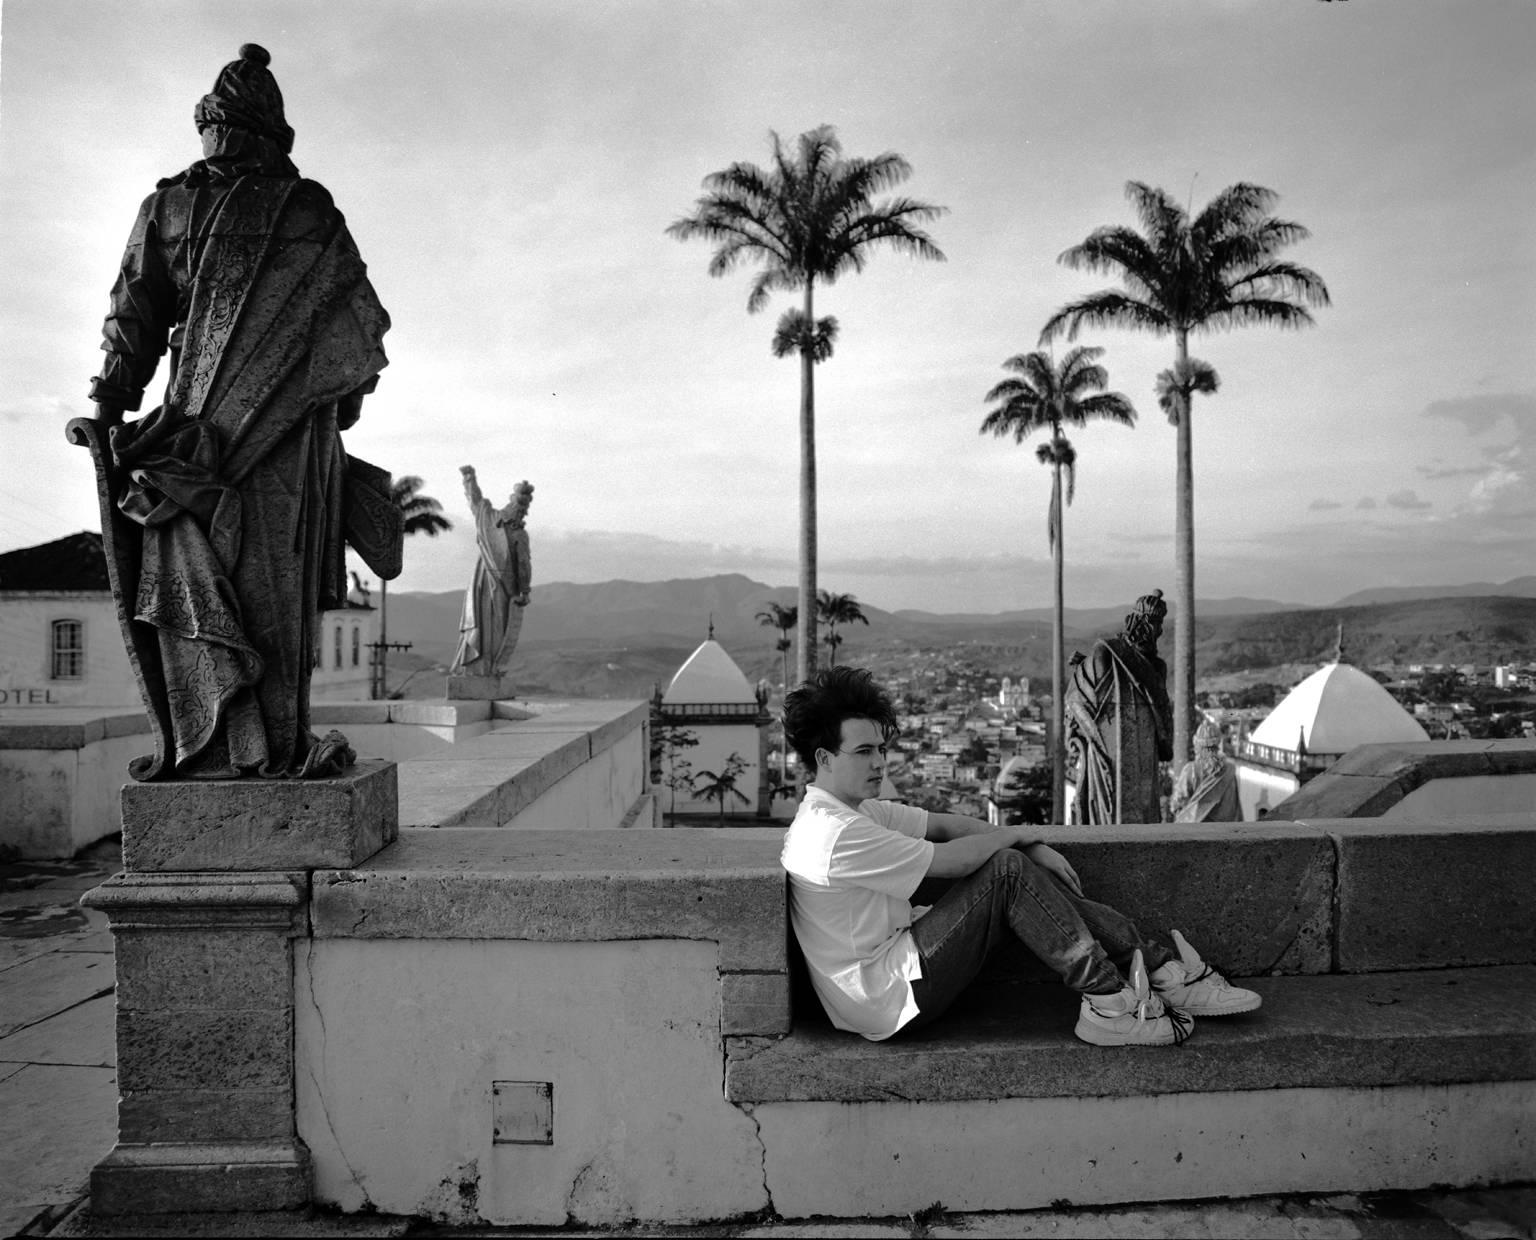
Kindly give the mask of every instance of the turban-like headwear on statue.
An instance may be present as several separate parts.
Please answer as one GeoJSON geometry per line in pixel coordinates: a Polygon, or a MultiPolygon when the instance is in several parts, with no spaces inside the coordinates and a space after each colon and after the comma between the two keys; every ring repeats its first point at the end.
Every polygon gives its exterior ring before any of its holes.
{"type": "Polygon", "coordinates": [[[1157,589],[1151,594],[1142,596],[1137,600],[1133,614],[1138,617],[1153,617],[1161,621],[1167,614],[1167,606],[1163,599],[1163,593],[1161,589],[1157,589]]]}
{"type": "Polygon", "coordinates": [[[531,496],[534,491],[534,486],[529,482],[525,480],[519,482],[513,487],[513,495],[524,495],[531,496]]]}
{"type": "Polygon", "coordinates": [[[1222,737],[1220,726],[1208,719],[1203,721],[1195,732],[1194,743],[1197,748],[1214,750],[1220,748],[1222,737]]]}
{"type": "Polygon", "coordinates": [[[285,120],[282,94],[268,66],[271,59],[267,49],[250,42],[239,47],[239,59],[224,65],[211,92],[203,97],[194,109],[194,119],[199,131],[211,126],[222,125],[251,132],[275,141],[285,156],[293,150],[294,132],[285,120]]]}

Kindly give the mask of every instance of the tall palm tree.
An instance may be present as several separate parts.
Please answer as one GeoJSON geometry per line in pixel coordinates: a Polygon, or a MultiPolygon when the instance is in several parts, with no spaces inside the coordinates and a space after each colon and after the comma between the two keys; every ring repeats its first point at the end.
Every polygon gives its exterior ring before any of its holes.
{"type": "MultiPolygon", "coordinates": [[[[442,504],[434,498],[421,493],[423,478],[413,475],[407,475],[391,481],[391,500],[402,513],[404,534],[408,536],[420,533],[433,537],[453,527],[451,521],[443,515],[442,504]]],[[[387,581],[380,580],[380,628],[377,655],[377,685],[380,695],[387,695],[387,581]]]]}
{"type": "Polygon", "coordinates": [[[1075,449],[1063,432],[1063,425],[1082,427],[1092,420],[1105,420],[1133,427],[1137,414],[1128,399],[1118,392],[1107,392],[1108,375],[1096,359],[1104,352],[1103,348],[1079,346],[1069,352],[1058,367],[1050,354],[1038,351],[1014,356],[1002,364],[1015,373],[989,390],[984,400],[997,403],[981,423],[980,433],[1003,437],[1010,435],[1019,444],[1036,431],[1049,431],[1049,441],[1036,447],[1037,460],[1052,467],[1052,486],[1048,522],[1048,538],[1053,558],[1053,614],[1051,756],[1052,822],[1064,822],[1065,801],[1063,535],[1062,471],[1066,471],[1066,504],[1071,504],[1075,487],[1075,449]]]}
{"type": "Polygon", "coordinates": [[[867,627],[869,622],[853,594],[833,594],[821,589],[817,599],[817,620],[827,626],[828,632],[826,641],[831,653],[831,665],[836,665],[836,648],[843,640],[837,633],[837,626],[863,622],[867,627]]]}
{"type": "MultiPolygon", "coordinates": [[[[831,285],[841,275],[862,270],[873,248],[882,245],[922,258],[941,260],[945,257],[918,225],[937,218],[945,209],[901,196],[875,200],[875,196],[907,179],[912,169],[903,157],[890,151],[871,158],[845,157],[832,127],[824,125],[800,135],[791,150],[772,132],[772,161],[768,169],[740,161],[707,176],[693,213],[674,222],[666,231],[681,241],[699,237],[717,245],[707,270],[713,276],[724,276],[742,262],[760,263],[746,306],[750,314],[761,310],[774,291],[801,291],[802,306],[781,316],[772,344],[776,357],[798,352],[801,372],[800,435],[800,507],[798,612],[803,618],[814,615],[817,595],[817,557],[814,365],[830,357],[837,330],[835,318],[815,319],[813,290],[818,281],[831,285]]],[[[797,681],[804,683],[816,666],[816,625],[801,625],[796,667],[797,681]]]]}
{"type": "Polygon", "coordinates": [[[1174,754],[1175,767],[1191,758],[1194,714],[1194,563],[1191,394],[1204,389],[1191,383],[1189,334],[1257,324],[1295,328],[1314,324],[1309,308],[1331,304],[1324,280],[1310,269],[1276,257],[1281,249],[1310,235],[1300,223],[1278,219],[1270,213],[1279,196],[1267,188],[1241,181],[1219,192],[1194,219],[1164,191],[1133,180],[1125,186],[1143,231],[1119,225],[1102,226],[1058,257],[1068,267],[1118,276],[1122,287],[1092,293],[1059,309],[1047,322],[1040,336],[1042,345],[1064,331],[1070,341],[1082,326],[1117,326],[1174,336],[1176,360],[1172,373],[1177,385],[1174,754]]]}
{"type": "Polygon", "coordinates": [[[784,688],[788,691],[788,652],[793,644],[788,633],[796,627],[798,620],[798,606],[785,607],[775,602],[768,602],[765,610],[758,612],[755,617],[762,626],[778,628],[780,636],[776,643],[776,648],[781,655],[781,666],[784,688]]]}

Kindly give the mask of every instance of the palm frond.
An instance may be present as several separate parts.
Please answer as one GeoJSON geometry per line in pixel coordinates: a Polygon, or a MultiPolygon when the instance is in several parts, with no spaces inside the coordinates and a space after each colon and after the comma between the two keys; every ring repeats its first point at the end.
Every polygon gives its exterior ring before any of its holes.
{"type": "Polygon", "coordinates": [[[1040,341],[1043,345],[1064,332],[1068,340],[1074,340],[1083,326],[1097,327],[1116,326],[1162,334],[1171,329],[1172,323],[1168,314],[1153,302],[1136,298],[1117,290],[1106,290],[1088,295],[1059,309],[1047,321],[1041,332],[1040,341]]]}

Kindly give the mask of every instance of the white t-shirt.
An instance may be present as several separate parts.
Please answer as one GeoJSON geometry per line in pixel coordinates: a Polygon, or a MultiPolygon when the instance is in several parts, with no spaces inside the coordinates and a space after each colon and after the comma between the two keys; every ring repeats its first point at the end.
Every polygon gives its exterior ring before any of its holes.
{"type": "Polygon", "coordinates": [[[908,900],[928,871],[935,846],[924,838],[928,823],[927,810],[872,798],[852,810],[824,789],[809,786],[784,839],[780,860],[789,877],[791,922],[817,992],[834,1025],[876,1041],[888,1038],[918,1014],[910,983],[923,975],[909,926],[926,908],[914,911],[908,900]]]}

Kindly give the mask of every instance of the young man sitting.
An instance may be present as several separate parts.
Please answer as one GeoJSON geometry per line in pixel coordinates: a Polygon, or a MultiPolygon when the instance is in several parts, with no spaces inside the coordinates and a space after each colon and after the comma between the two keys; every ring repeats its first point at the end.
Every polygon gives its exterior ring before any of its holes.
{"type": "Polygon", "coordinates": [[[1175,950],[1142,934],[1126,915],[1086,897],[1072,865],[1028,828],[996,828],[968,816],[935,813],[877,798],[897,724],[892,703],[866,671],[840,667],[822,671],[787,696],[783,713],[787,741],[814,776],[785,838],[780,860],[789,876],[791,920],[816,990],[834,1025],[876,1041],[931,1021],[946,1009],[978,972],[992,947],[1010,932],[1083,997],[1075,1036],[1099,1046],[1178,1044],[1190,1035],[1194,1016],[1217,1016],[1257,1009],[1260,995],[1233,986],[1205,964],[1177,931],[1172,934],[1175,950]],[[957,879],[933,907],[914,909],[908,901],[923,878],[932,876],[957,879]]]}

